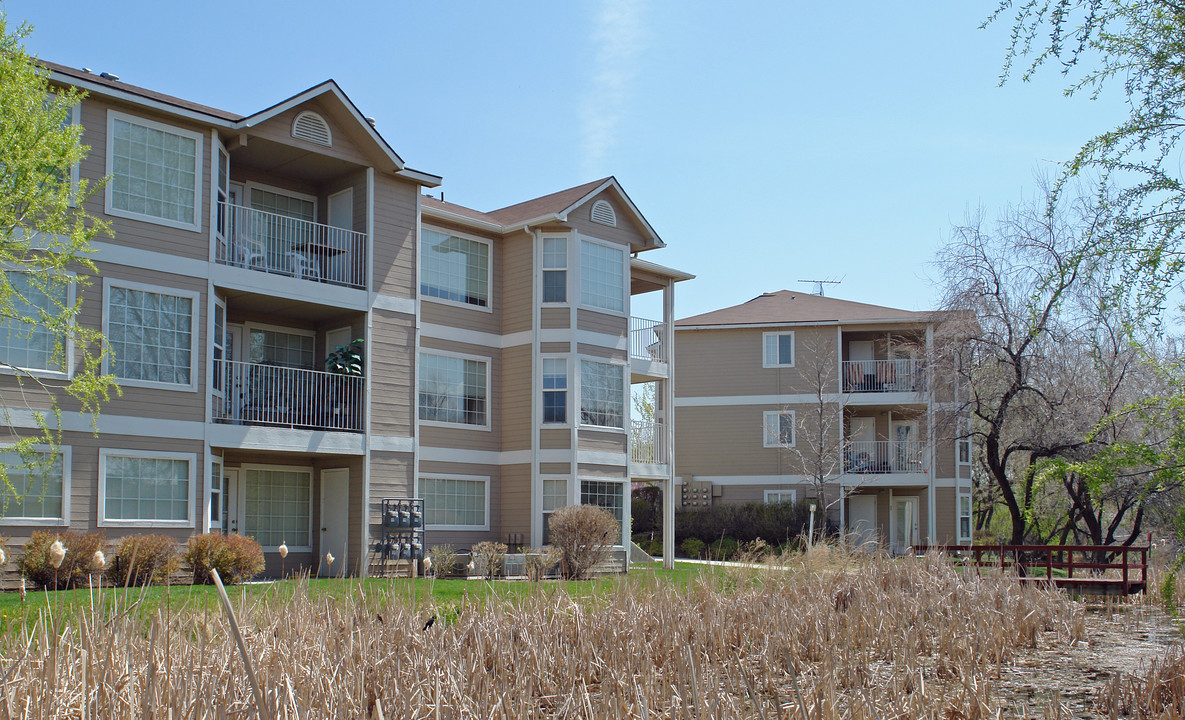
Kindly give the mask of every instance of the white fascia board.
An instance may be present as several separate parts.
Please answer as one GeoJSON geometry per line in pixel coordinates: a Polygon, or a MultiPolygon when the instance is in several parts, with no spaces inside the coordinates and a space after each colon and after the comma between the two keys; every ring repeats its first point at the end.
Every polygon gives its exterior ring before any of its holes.
{"type": "Polygon", "coordinates": [[[504,233],[504,227],[497,224],[468,217],[437,208],[422,206],[421,213],[423,216],[445,220],[457,224],[478,229],[500,233],[504,233]]]}
{"type": "Polygon", "coordinates": [[[52,81],[86,90],[88,94],[112,98],[140,106],[218,127],[230,129],[236,127],[234,122],[198,111],[184,108],[162,101],[148,98],[138,94],[79,78],[56,71],[51,71],[50,77],[52,81]]]}
{"type": "Polygon", "coordinates": [[[694,279],[695,275],[682,271],[638,258],[632,257],[630,262],[632,270],[637,270],[651,273],[663,277],[669,278],[676,282],[694,279]]]}
{"type": "Polygon", "coordinates": [[[431,188],[439,187],[443,181],[443,177],[416,170],[405,167],[394,174],[396,175],[411,180],[423,186],[431,188]]]}
{"type": "Polygon", "coordinates": [[[614,177],[610,177],[594,189],[562,211],[559,215],[564,218],[578,207],[586,202],[592,197],[610,187],[615,189],[620,199],[625,202],[628,208],[646,229],[657,248],[663,248],[667,246],[659,236],[614,177]]]}

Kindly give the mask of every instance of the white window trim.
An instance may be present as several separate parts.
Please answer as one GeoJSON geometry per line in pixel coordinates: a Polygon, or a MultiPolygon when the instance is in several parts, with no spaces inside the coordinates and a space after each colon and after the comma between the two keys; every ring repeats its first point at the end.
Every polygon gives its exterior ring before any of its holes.
{"type": "Polygon", "coordinates": [[[480,482],[484,484],[485,495],[484,522],[482,526],[472,525],[447,525],[439,524],[435,525],[425,524],[425,531],[470,531],[477,532],[490,530],[490,500],[491,480],[490,476],[436,473],[421,473],[416,482],[416,497],[422,498],[421,485],[422,480],[427,479],[458,480],[480,482]]]}
{"type": "Polygon", "coordinates": [[[568,307],[572,305],[573,276],[572,265],[573,246],[571,234],[559,234],[547,233],[541,235],[539,241],[539,289],[538,302],[544,307],[568,307]],[[543,274],[549,271],[563,271],[565,275],[565,301],[543,301],[543,274]],[[565,242],[565,268],[544,268],[543,263],[543,255],[545,242],[550,239],[559,239],[565,242]]]}
{"type": "MultiPolygon", "coordinates": [[[[314,492],[315,468],[308,466],[285,465],[252,463],[242,463],[239,468],[239,480],[242,498],[239,509],[241,514],[238,520],[241,533],[246,535],[246,474],[248,470],[270,470],[286,472],[293,472],[298,471],[307,472],[309,476],[309,515],[308,534],[305,540],[306,544],[298,545],[285,543],[291,552],[313,552],[314,518],[314,504],[317,493],[314,492]]],[[[264,552],[278,552],[279,546],[260,546],[264,552]]]]}
{"type": "MultiPolygon", "coordinates": [[[[422,230],[430,230],[438,233],[461,238],[486,245],[487,249],[487,302],[485,307],[428,295],[422,292],[423,276],[423,268],[419,268],[416,290],[418,296],[422,302],[427,302],[488,313],[492,314],[494,301],[494,261],[493,244],[490,239],[464,232],[452,230],[426,224],[422,224],[420,241],[416,245],[422,246],[422,234],[422,230]]],[[[417,254],[422,256],[422,248],[417,254]]]]}
{"type": "Polygon", "coordinates": [[[620,523],[621,527],[614,543],[614,547],[623,547],[630,536],[630,527],[632,523],[632,516],[631,497],[627,490],[628,479],[624,478],[578,475],[576,479],[574,504],[583,504],[583,482],[611,483],[620,486],[620,495],[622,503],[621,510],[622,519],[620,523]]]}
{"type": "MultiPolygon", "coordinates": [[[[576,366],[572,371],[576,394],[576,402],[573,410],[574,416],[572,420],[577,428],[588,429],[625,434],[631,423],[630,412],[630,384],[628,374],[629,367],[626,362],[619,360],[587,355],[578,355],[576,359],[576,366]],[[586,361],[618,366],[623,374],[623,427],[607,426],[588,424],[583,421],[582,403],[583,399],[582,364],[586,361]]],[[[553,427],[565,427],[557,424],[553,427]]]]}
{"type": "MultiPolygon", "coordinates": [[[[111,287],[115,287],[183,297],[191,299],[191,339],[190,362],[190,381],[188,385],[134,379],[116,378],[118,385],[128,387],[138,387],[188,392],[198,391],[197,377],[199,369],[198,355],[199,349],[203,344],[199,328],[201,309],[199,292],[146,284],[104,277],[103,286],[103,298],[102,331],[105,338],[110,336],[108,327],[110,316],[109,307],[111,287]]],[[[102,364],[102,372],[109,375],[110,356],[104,353],[102,364]]]]}
{"type": "MultiPolygon", "coordinates": [[[[57,449],[62,458],[62,518],[13,516],[5,517],[0,517],[0,526],[22,527],[27,526],[45,526],[68,527],[70,518],[70,512],[72,452],[72,446],[62,445],[57,449]]],[[[53,449],[48,445],[39,444],[32,446],[31,450],[47,452],[53,449]]],[[[8,450],[12,448],[13,444],[0,444],[0,450],[8,450]]]]}
{"type": "MultiPolygon", "coordinates": [[[[788,493],[790,494],[790,502],[794,503],[797,502],[797,490],[792,488],[790,489],[766,489],[763,493],[763,502],[767,504],[773,502],[770,497],[784,495],[788,493]]],[[[784,500],[780,500],[777,502],[784,502],[784,500]]]]}
{"type": "MultiPolygon", "coordinates": [[[[75,369],[74,343],[72,334],[68,332],[64,346],[66,371],[33,368],[11,367],[0,363],[0,375],[18,375],[39,378],[73,379],[75,369]]],[[[59,271],[68,279],[66,307],[73,307],[77,301],[77,288],[76,273],[69,271],[59,271]]],[[[11,265],[7,265],[2,269],[6,272],[31,272],[11,265]]],[[[71,327],[78,321],[76,316],[71,319],[70,323],[71,327]]]]}
{"type": "Polygon", "coordinates": [[[973,525],[974,519],[972,497],[971,493],[956,492],[956,505],[955,509],[956,517],[956,535],[960,543],[965,542],[971,542],[974,531],[973,525]],[[961,511],[962,499],[967,497],[969,513],[968,515],[971,534],[965,535],[962,532],[961,521],[963,516],[961,511]]]}
{"type": "Polygon", "coordinates": [[[763,411],[762,434],[763,447],[770,448],[795,447],[797,438],[796,412],[792,410],[763,411]],[[771,427],[771,418],[774,423],[773,427],[779,431],[773,437],[780,437],[780,417],[789,414],[793,431],[792,443],[784,444],[778,441],[771,442],[771,434],[769,431],[771,427]]]}
{"type": "MultiPolygon", "coordinates": [[[[583,235],[577,235],[576,250],[579,260],[576,264],[579,276],[576,281],[576,289],[579,294],[576,304],[581,308],[591,311],[619,317],[628,317],[630,310],[629,294],[630,288],[630,256],[629,247],[619,244],[583,235]],[[622,310],[618,311],[597,306],[585,304],[583,296],[583,258],[580,243],[585,241],[618,250],[622,253],[623,260],[622,265],[622,310]]],[[[572,262],[568,260],[571,267],[572,262]]]]}
{"type": "Polygon", "coordinates": [[[416,375],[417,383],[415,390],[415,409],[417,422],[422,426],[465,429],[484,431],[490,431],[493,413],[493,391],[491,383],[492,363],[492,357],[434,349],[421,346],[416,359],[417,363],[417,368],[420,361],[419,355],[433,355],[453,357],[483,362],[485,366],[486,382],[486,421],[484,425],[457,423],[435,420],[426,420],[419,417],[419,389],[418,384],[423,375],[418,369],[416,375]]]}
{"type": "MultiPolygon", "coordinates": [[[[314,210],[312,222],[318,222],[319,204],[319,197],[288,189],[252,181],[243,182],[244,190],[244,207],[249,210],[254,210],[252,203],[252,193],[255,189],[311,202],[314,210]]],[[[269,211],[259,210],[256,212],[271,212],[269,211]]]]}
{"type": "Polygon", "coordinates": [[[793,331],[777,331],[773,332],[764,332],[762,335],[761,355],[763,368],[786,368],[795,366],[797,350],[795,332],[793,331]],[[767,363],[766,351],[767,345],[767,338],[774,336],[784,336],[789,335],[791,339],[791,362],[787,364],[771,364],[767,363]]]}
{"type": "Polygon", "coordinates": [[[556,355],[546,354],[539,357],[539,388],[540,418],[539,423],[542,428],[557,429],[571,428],[575,421],[573,414],[574,381],[572,364],[568,355],[556,355]],[[566,387],[564,391],[567,396],[566,405],[567,420],[562,423],[548,422],[543,419],[543,394],[548,391],[543,387],[544,375],[544,359],[561,360],[565,362],[565,371],[566,387]]]}
{"type": "Polygon", "coordinates": [[[114,182],[107,182],[105,190],[105,203],[104,212],[108,215],[157,224],[195,232],[201,232],[201,207],[204,194],[203,177],[204,138],[201,133],[114,110],[107,110],[106,156],[106,176],[113,176],[114,134],[114,123],[117,119],[174,134],[189,137],[195,140],[195,158],[194,223],[185,223],[173,220],[124,210],[113,207],[114,182]]]}
{"type": "Polygon", "coordinates": [[[540,512],[544,515],[549,515],[561,508],[573,504],[571,493],[572,489],[572,475],[566,474],[540,474],[540,512]],[[565,486],[564,504],[551,510],[542,509],[544,502],[546,482],[550,480],[554,481],[558,480],[563,482],[565,486]]]}
{"type": "Polygon", "coordinates": [[[129,528],[167,528],[190,529],[195,527],[196,511],[195,491],[198,486],[196,476],[198,461],[198,453],[192,453],[161,451],[149,451],[113,448],[101,448],[99,451],[98,488],[96,514],[98,527],[129,528]],[[107,458],[112,455],[117,456],[175,460],[185,460],[189,461],[188,519],[183,521],[139,520],[110,519],[105,517],[106,490],[106,470],[107,458]]]}

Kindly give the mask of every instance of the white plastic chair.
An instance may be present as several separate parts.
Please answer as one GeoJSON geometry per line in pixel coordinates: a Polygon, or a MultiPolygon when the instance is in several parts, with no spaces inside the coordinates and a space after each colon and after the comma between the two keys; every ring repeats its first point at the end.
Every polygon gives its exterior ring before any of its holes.
{"type": "Polygon", "coordinates": [[[287,257],[294,276],[299,279],[311,279],[320,280],[321,276],[320,269],[317,263],[310,258],[303,252],[288,252],[287,257]]]}

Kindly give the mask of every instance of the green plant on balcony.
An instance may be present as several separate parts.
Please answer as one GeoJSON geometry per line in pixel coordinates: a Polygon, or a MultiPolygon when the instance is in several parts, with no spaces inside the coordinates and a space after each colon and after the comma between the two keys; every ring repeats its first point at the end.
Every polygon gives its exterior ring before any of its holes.
{"type": "Polygon", "coordinates": [[[330,426],[339,429],[348,429],[357,430],[361,429],[361,399],[350,392],[348,388],[350,382],[344,378],[360,378],[364,376],[364,366],[365,358],[363,353],[364,339],[356,339],[345,345],[340,345],[326,357],[325,368],[327,372],[343,377],[334,379],[332,390],[332,417],[326,419],[330,426]]]}
{"type": "Polygon", "coordinates": [[[360,338],[352,341],[346,345],[340,345],[328,355],[325,361],[325,368],[329,372],[341,375],[363,377],[364,359],[363,351],[364,340],[360,338]]]}

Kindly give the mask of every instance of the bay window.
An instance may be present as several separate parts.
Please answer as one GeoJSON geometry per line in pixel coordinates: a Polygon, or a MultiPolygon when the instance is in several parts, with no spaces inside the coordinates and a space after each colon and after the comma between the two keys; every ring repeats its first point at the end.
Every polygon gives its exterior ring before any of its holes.
{"type": "Polygon", "coordinates": [[[624,312],[624,297],[625,257],[624,249],[582,239],[580,272],[581,284],[581,303],[587,306],[618,312],[624,312]]]}
{"type": "Polygon", "coordinates": [[[617,428],[624,428],[624,367],[616,364],[586,360],[581,361],[581,424],[617,428]]]}

